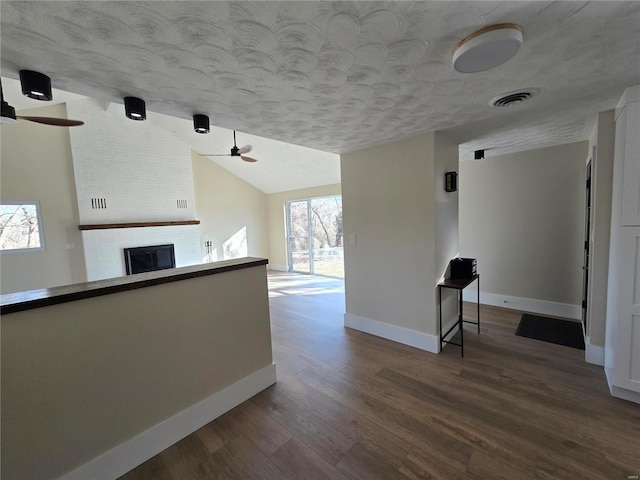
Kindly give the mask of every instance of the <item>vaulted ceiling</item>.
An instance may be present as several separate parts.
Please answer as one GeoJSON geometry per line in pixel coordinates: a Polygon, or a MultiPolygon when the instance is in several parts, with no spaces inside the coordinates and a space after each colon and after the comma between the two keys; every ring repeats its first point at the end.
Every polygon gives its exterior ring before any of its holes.
{"type": "Polygon", "coordinates": [[[326,152],[343,153],[431,131],[442,131],[461,144],[461,159],[471,158],[474,149],[486,149],[491,155],[585,140],[595,113],[613,108],[625,87],[640,83],[640,2],[514,1],[286,2],[75,1],[49,2],[1,1],[1,75],[16,79],[21,68],[46,72],[58,89],[117,103],[130,94],[145,99],[148,110],[190,122],[194,113],[209,114],[212,125],[326,152]],[[451,68],[452,50],[458,41],[481,27],[506,22],[522,25],[525,45],[508,63],[485,72],[462,75],[451,68]],[[490,107],[489,101],[497,95],[524,88],[540,90],[530,101],[505,108],[490,107]]]}

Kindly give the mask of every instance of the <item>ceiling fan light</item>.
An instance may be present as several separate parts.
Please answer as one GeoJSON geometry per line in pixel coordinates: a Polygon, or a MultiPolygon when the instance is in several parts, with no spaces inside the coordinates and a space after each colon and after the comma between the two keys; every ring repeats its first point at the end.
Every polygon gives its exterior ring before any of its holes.
{"type": "Polygon", "coordinates": [[[144,100],[136,97],[125,97],[124,100],[125,109],[125,113],[127,117],[133,120],[140,121],[146,120],[146,108],[144,100]]]}
{"type": "Polygon", "coordinates": [[[475,73],[485,71],[501,65],[513,57],[518,51],[523,43],[522,29],[519,25],[511,23],[504,23],[489,26],[481,29],[469,35],[459,42],[454,49],[452,63],[455,70],[462,73],[475,73]]]}
{"type": "Polygon", "coordinates": [[[51,101],[53,98],[52,93],[51,80],[47,75],[37,72],[29,70],[20,70],[19,72],[22,94],[30,98],[42,101],[51,101]]]}
{"type": "Polygon", "coordinates": [[[210,121],[208,116],[203,114],[194,114],[193,117],[194,129],[196,133],[205,134],[210,133],[210,121]]]}

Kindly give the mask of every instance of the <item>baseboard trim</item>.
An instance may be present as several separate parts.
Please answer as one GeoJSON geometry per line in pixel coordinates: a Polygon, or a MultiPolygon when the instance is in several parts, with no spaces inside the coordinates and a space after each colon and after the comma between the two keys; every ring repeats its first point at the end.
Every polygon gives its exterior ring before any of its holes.
{"type": "Polygon", "coordinates": [[[433,353],[438,353],[439,349],[439,337],[436,335],[432,335],[370,319],[351,314],[344,313],[344,325],[347,327],[413,347],[433,353]]]}
{"type": "Polygon", "coordinates": [[[591,344],[588,336],[585,341],[585,360],[586,362],[600,366],[604,366],[605,355],[605,351],[604,347],[591,344]]]}
{"type": "Polygon", "coordinates": [[[605,366],[604,370],[609,390],[611,395],[618,398],[632,402],[640,404],[640,392],[633,391],[615,386],[612,384],[614,375],[612,367],[607,367],[605,366]]]}
{"type": "MultiPolygon", "coordinates": [[[[582,312],[579,305],[566,304],[541,300],[503,295],[480,291],[480,303],[495,306],[519,310],[546,315],[575,319],[581,319],[582,312]]],[[[473,302],[477,302],[477,291],[471,289],[463,291],[463,297],[465,301],[473,302]]]]}
{"type": "Polygon", "coordinates": [[[288,265],[270,264],[268,264],[267,267],[268,270],[273,270],[277,271],[288,272],[289,270],[288,265]]]}
{"type": "Polygon", "coordinates": [[[617,387],[613,386],[611,388],[611,395],[615,397],[620,398],[624,400],[640,404],[640,392],[637,392],[617,387]]]}
{"type": "Polygon", "coordinates": [[[114,480],[162,451],[276,382],[276,365],[272,363],[190,407],[167,419],[66,474],[59,480],[114,480]]]}

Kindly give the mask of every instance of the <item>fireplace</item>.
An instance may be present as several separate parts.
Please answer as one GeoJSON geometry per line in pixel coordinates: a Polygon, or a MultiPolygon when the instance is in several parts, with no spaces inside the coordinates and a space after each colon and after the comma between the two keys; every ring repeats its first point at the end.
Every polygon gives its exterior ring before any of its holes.
{"type": "Polygon", "coordinates": [[[124,248],[124,254],[126,270],[127,275],[171,268],[175,268],[175,253],[173,244],[162,245],[128,248],[124,248]]]}

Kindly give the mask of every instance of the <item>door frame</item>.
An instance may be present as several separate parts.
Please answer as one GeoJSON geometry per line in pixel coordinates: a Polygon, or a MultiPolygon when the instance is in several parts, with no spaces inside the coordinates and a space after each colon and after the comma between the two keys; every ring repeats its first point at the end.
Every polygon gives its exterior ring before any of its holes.
{"type": "Polygon", "coordinates": [[[591,247],[592,201],[593,197],[592,184],[592,158],[589,158],[586,164],[585,185],[585,212],[584,247],[583,268],[582,309],[582,322],[585,338],[587,335],[588,308],[589,286],[589,271],[590,267],[591,247]]]}

